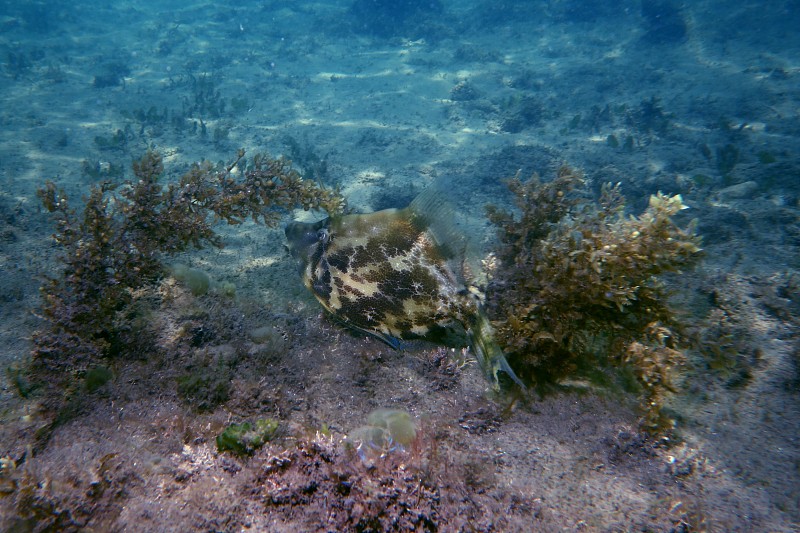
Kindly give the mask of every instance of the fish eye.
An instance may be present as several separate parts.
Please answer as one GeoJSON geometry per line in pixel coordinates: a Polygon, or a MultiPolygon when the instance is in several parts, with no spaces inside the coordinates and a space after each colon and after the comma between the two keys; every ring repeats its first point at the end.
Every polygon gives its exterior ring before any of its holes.
{"type": "Polygon", "coordinates": [[[323,242],[321,243],[326,244],[331,241],[331,236],[327,228],[320,228],[317,232],[317,237],[319,242],[323,242]]]}

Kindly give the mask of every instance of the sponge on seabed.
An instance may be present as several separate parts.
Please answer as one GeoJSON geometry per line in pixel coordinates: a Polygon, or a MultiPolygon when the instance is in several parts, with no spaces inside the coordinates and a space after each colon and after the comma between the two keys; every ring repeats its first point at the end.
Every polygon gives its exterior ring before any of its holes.
{"type": "Polygon", "coordinates": [[[368,424],[377,427],[384,428],[391,437],[392,441],[402,446],[407,446],[411,444],[416,437],[416,426],[412,417],[407,411],[396,409],[379,409],[372,412],[368,418],[368,424]]]}
{"type": "Polygon", "coordinates": [[[413,443],[416,438],[416,424],[414,418],[406,411],[398,409],[390,409],[386,408],[373,411],[368,417],[366,425],[357,428],[347,435],[345,443],[357,449],[362,453],[367,450],[372,450],[379,453],[398,450],[403,451],[413,443]]]}

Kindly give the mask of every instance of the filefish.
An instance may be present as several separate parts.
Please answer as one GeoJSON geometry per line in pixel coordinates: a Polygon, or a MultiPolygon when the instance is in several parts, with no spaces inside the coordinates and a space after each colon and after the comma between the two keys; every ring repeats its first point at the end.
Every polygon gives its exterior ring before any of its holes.
{"type": "Polygon", "coordinates": [[[425,191],[404,209],[388,209],[368,214],[335,215],[314,223],[292,222],[285,229],[289,251],[297,261],[305,285],[328,312],[339,322],[346,326],[376,337],[395,349],[400,347],[400,339],[417,338],[440,339],[443,332],[463,327],[482,370],[495,389],[499,389],[498,372],[504,372],[521,387],[525,388],[508,364],[503,351],[494,339],[494,331],[478,299],[456,275],[458,259],[465,249],[466,238],[455,228],[452,210],[438,192],[425,191]]]}

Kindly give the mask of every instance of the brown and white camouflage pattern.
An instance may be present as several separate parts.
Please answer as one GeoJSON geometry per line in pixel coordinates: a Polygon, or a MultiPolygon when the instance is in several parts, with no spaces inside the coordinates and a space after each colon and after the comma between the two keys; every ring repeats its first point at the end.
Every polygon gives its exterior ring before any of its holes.
{"type": "Polygon", "coordinates": [[[392,338],[423,337],[438,329],[450,327],[465,320],[465,313],[477,314],[477,305],[457,279],[423,218],[415,214],[411,208],[391,209],[365,215],[347,215],[329,218],[315,224],[295,223],[288,225],[286,232],[292,255],[302,263],[304,283],[329,312],[346,324],[374,335],[393,345],[392,338]]]}
{"type": "Polygon", "coordinates": [[[450,265],[455,251],[463,244],[463,239],[453,228],[451,211],[440,202],[437,196],[422,194],[406,209],[388,209],[370,214],[334,216],[315,223],[290,223],[285,230],[291,254],[299,263],[304,283],[331,315],[348,326],[375,336],[397,349],[400,338],[427,337],[444,332],[456,325],[462,326],[468,335],[479,363],[495,388],[499,387],[497,372],[506,372],[518,385],[523,386],[509,366],[501,349],[494,340],[494,332],[477,299],[459,280],[450,265]]]}

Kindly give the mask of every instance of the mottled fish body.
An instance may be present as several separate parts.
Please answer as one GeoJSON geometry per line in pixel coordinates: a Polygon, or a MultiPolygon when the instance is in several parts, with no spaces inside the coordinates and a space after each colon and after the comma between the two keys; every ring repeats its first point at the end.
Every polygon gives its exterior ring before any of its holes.
{"type": "Polygon", "coordinates": [[[397,349],[399,338],[428,337],[437,332],[460,325],[469,335],[477,358],[488,378],[497,386],[497,372],[504,370],[516,383],[521,384],[507,363],[502,351],[493,339],[493,331],[476,297],[470,293],[455,274],[451,265],[466,241],[453,227],[453,213],[436,193],[423,193],[405,209],[388,209],[369,214],[333,216],[315,223],[291,223],[285,228],[291,254],[299,261],[304,282],[328,312],[344,324],[377,337],[397,349]]]}

